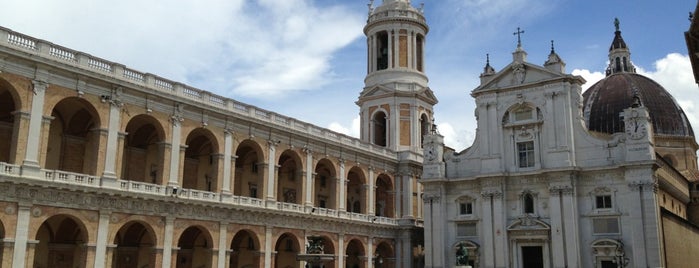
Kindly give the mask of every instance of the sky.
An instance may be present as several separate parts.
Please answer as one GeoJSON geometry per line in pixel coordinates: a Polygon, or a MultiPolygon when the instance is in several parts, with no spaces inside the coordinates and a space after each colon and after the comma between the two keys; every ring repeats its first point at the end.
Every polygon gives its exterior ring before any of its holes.
{"type": "MultiPolygon", "coordinates": [[[[359,136],[359,108],[355,103],[363,87],[366,73],[366,41],[363,30],[367,17],[367,0],[201,0],[197,1],[141,0],[102,1],[96,0],[0,0],[0,26],[114,62],[142,72],[151,73],[226,97],[355,137],[359,136]]],[[[695,129],[699,128],[699,89],[693,78],[683,34],[689,27],[689,12],[695,9],[697,2],[692,0],[657,1],[601,0],[413,0],[414,7],[424,3],[424,11],[430,30],[426,38],[425,67],[430,86],[440,102],[435,106],[435,121],[448,146],[460,151],[470,146],[475,138],[476,121],[474,115],[475,104],[470,92],[479,85],[479,76],[485,64],[486,53],[490,55],[490,64],[498,71],[510,63],[517,41],[513,34],[519,26],[523,31],[522,44],[531,63],[543,65],[554,41],[556,51],[567,64],[566,71],[586,78],[585,89],[604,77],[609,46],[614,38],[614,17],[619,18],[622,35],[631,51],[631,59],[639,72],[655,80],[673,95],[687,115],[695,129]]],[[[374,6],[381,4],[383,0],[375,0],[374,6]]]]}

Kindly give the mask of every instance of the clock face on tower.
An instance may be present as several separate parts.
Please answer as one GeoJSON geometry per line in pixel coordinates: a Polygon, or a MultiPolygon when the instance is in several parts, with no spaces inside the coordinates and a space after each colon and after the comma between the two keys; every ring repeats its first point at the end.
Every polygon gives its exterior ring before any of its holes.
{"type": "Polygon", "coordinates": [[[626,122],[625,130],[628,137],[632,139],[640,139],[644,137],[645,137],[646,133],[647,133],[646,124],[645,124],[641,122],[640,123],[638,119],[632,119],[626,122]]]}

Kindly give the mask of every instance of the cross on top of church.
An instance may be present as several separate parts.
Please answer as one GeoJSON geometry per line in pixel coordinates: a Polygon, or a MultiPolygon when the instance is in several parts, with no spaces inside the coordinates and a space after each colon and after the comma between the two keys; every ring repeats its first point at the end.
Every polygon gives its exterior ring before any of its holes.
{"type": "Polygon", "coordinates": [[[521,30],[520,27],[517,27],[517,31],[513,33],[513,35],[517,35],[517,39],[518,43],[517,42],[517,47],[521,47],[521,34],[524,33],[524,30],[521,30]]]}

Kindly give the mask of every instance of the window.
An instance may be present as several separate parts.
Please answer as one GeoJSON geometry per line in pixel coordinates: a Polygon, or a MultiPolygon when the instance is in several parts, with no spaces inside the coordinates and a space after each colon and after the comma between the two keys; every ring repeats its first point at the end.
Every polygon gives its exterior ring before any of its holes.
{"type": "Polygon", "coordinates": [[[514,111],[514,121],[518,121],[529,120],[533,118],[532,113],[533,110],[532,109],[527,107],[523,107],[514,111]]]}
{"type": "Polygon", "coordinates": [[[535,163],[534,142],[532,141],[525,142],[521,142],[517,143],[518,161],[519,167],[521,168],[534,167],[535,163]]]}
{"type": "Polygon", "coordinates": [[[533,214],[534,212],[534,200],[533,196],[529,193],[525,193],[523,197],[523,203],[524,213],[529,214],[533,214]]]}
{"type": "Polygon", "coordinates": [[[249,187],[250,197],[255,198],[257,198],[257,189],[256,185],[250,185],[249,187]]]}
{"type": "Polygon", "coordinates": [[[459,214],[462,215],[469,215],[473,214],[473,206],[471,202],[463,202],[459,204],[459,214]]]}
{"type": "Polygon", "coordinates": [[[251,172],[254,173],[258,173],[258,169],[257,162],[252,162],[251,165],[251,172]]]}
{"type": "Polygon", "coordinates": [[[457,229],[457,236],[477,236],[477,232],[476,223],[457,223],[456,227],[457,229]]]}
{"type": "Polygon", "coordinates": [[[612,207],[612,200],[611,195],[599,195],[597,196],[596,197],[596,203],[595,205],[596,209],[611,209],[612,207]]]}

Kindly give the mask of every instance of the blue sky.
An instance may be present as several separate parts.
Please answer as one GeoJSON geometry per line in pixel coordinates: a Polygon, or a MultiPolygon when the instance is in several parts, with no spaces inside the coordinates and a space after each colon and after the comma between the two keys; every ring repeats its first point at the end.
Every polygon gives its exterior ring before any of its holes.
{"type": "MultiPolygon", "coordinates": [[[[367,15],[367,0],[204,0],[200,1],[136,0],[108,1],[81,0],[65,1],[39,0],[0,0],[0,26],[113,61],[143,72],[148,72],[298,119],[354,136],[358,135],[358,107],[354,104],[362,88],[366,69],[366,44],[362,31],[367,15]]],[[[478,76],[484,66],[486,53],[490,54],[491,65],[497,70],[509,64],[517,39],[512,33],[520,26],[525,32],[522,36],[523,48],[529,53],[528,61],[542,65],[550,50],[550,40],[555,40],[555,50],[567,64],[567,71],[584,76],[591,83],[601,78],[606,65],[608,48],[613,38],[615,16],[620,19],[622,34],[632,53],[631,58],[641,73],[655,79],[676,97],[695,127],[699,128],[699,90],[691,75],[683,33],[689,28],[688,13],[696,7],[697,1],[545,0],[424,0],[426,17],[431,29],[427,36],[426,72],[430,80],[430,86],[440,100],[436,107],[436,122],[448,145],[458,150],[471,146],[475,131],[474,102],[468,93],[478,85],[478,76]]],[[[422,2],[413,0],[415,7],[422,2]]]]}

